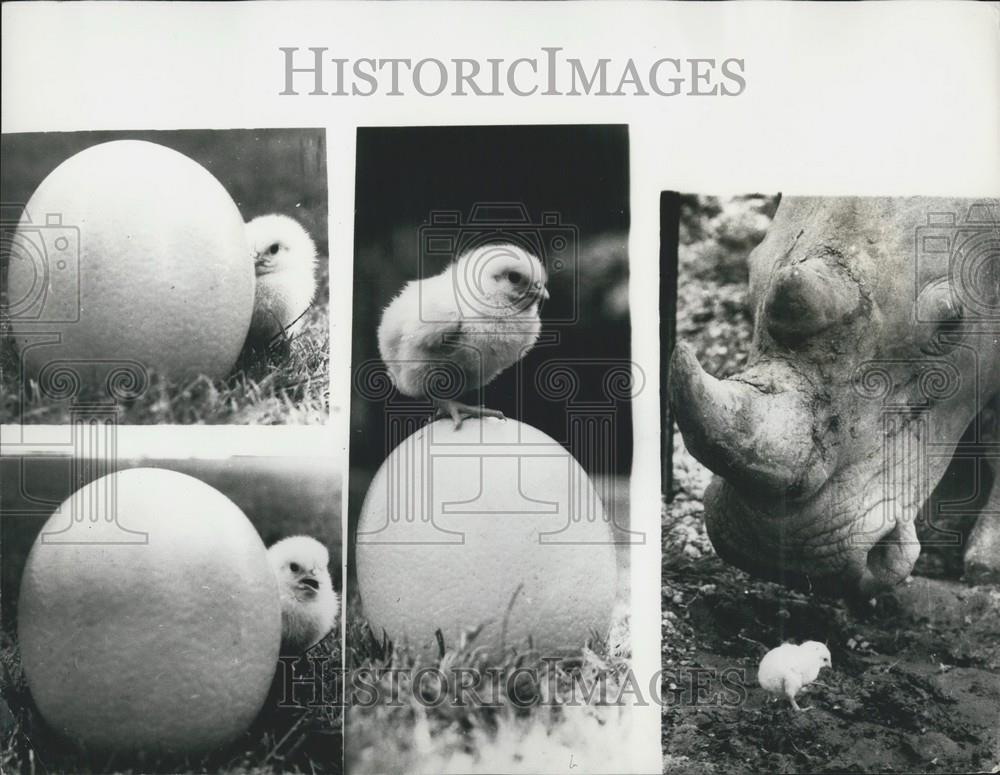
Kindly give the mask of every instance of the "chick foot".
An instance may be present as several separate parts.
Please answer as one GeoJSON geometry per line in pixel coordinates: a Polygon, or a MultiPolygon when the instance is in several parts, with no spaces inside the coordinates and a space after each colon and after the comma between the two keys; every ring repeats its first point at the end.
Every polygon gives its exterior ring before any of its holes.
{"type": "Polygon", "coordinates": [[[436,417],[450,417],[454,423],[454,430],[459,430],[465,418],[484,417],[493,417],[501,420],[506,419],[504,414],[498,410],[489,409],[485,407],[465,404],[454,400],[442,400],[437,402],[436,417]]]}

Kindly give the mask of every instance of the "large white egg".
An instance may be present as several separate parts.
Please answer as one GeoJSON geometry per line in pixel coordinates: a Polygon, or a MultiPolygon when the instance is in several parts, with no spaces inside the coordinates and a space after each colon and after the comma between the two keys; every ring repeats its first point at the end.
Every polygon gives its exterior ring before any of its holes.
{"type": "Polygon", "coordinates": [[[11,242],[8,282],[8,301],[13,333],[28,377],[40,381],[43,391],[58,397],[77,381],[100,387],[110,378],[118,381],[110,389],[139,390],[149,369],[179,381],[203,374],[217,379],[230,372],[246,337],[252,312],[255,276],[242,218],[230,195],[210,172],[187,156],[155,143],[126,140],[95,145],[67,159],[44,179],[29,200],[11,242]]]}
{"type": "Polygon", "coordinates": [[[95,480],[71,496],[44,525],[29,554],[22,579],[18,607],[18,641],[26,677],[37,708],[50,726],[90,750],[158,755],[197,754],[229,742],[246,730],[263,705],[276,667],[281,635],[281,618],[277,584],[260,537],[243,513],[226,496],[195,478],[165,469],[130,469],[95,480]],[[117,503],[117,521],[109,506],[117,503]]]}
{"type": "Polygon", "coordinates": [[[357,576],[364,614],[375,631],[430,657],[439,652],[435,632],[440,628],[447,648],[455,646],[464,632],[482,627],[475,641],[497,659],[507,646],[523,650],[528,641],[548,655],[577,650],[595,635],[607,634],[616,595],[617,573],[612,530],[594,488],[582,467],[560,444],[537,429],[513,420],[467,420],[457,432],[449,419],[429,424],[404,440],[386,459],[369,487],[359,520],[356,548],[357,576]]]}

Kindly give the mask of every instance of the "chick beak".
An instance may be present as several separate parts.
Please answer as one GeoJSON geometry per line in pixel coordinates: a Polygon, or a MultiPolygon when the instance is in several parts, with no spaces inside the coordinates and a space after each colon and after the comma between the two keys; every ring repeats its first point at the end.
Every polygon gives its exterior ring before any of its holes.
{"type": "Polygon", "coordinates": [[[299,581],[300,587],[311,589],[314,592],[319,592],[319,581],[311,574],[305,574],[299,581]]]}
{"type": "Polygon", "coordinates": [[[547,289],[542,283],[541,281],[535,281],[532,286],[532,291],[536,301],[540,303],[546,301],[551,297],[547,289]]]}

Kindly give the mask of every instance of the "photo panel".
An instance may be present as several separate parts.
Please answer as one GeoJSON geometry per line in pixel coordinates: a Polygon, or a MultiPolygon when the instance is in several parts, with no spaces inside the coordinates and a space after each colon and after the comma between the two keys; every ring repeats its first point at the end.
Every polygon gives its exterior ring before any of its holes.
{"type": "Polygon", "coordinates": [[[258,129],[121,132],[55,132],[2,135],[0,278],[0,362],[2,366],[0,423],[70,423],[74,404],[116,403],[122,424],[324,424],[328,418],[329,318],[326,139],[323,129],[258,129]]]}
{"type": "Polygon", "coordinates": [[[664,491],[662,607],[664,678],[673,691],[664,697],[663,754],[671,761],[686,757],[700,765],[752,771],[807,771],[807,761],[838,771],[909,769],[930,758],[950,771],[977,771],[995,757],[997,677],[995,671],[1000,615],[994,586],[1000,577],[1000,282],[1000,199],[937,197],[809,197],[765,194],[710,196],[664,192],[661,196],[664,339],[660,348],[666,369],[664,447],[673,454],[664,491]],[[789,729],[788,737],[762,746],[760,740],[777,726],[789,729]],[[740,737],[718,734],[738,727],[740,737]]]}
{"type": "Polygon", "coordinates": [[[3,242],[0,295],[0,512],[2,716],[4,769],[52,768],[78,772],[244,771],[261,767],[339,773],[342,768],[342,466],[329,435],[330,329],[326,131],[319,128],[3,134],[2,142],[3,242]]]}
{"type": "Polygon", "coordinates": [[[1000,49],[996,3],[270,3],[195,3],[1,3],[3,58],[0,146],[0,774],[441,775],[721,775],[725,773],[1000,772],[1000,49]]]}
{"type": "Polygon", "coordinates": [[[244,771],[278,759],[286,769],[342,771],[342,708],[336,697],[341,668],[341,479],[328,458],[289,456],[169,457],[127,456],[115,461],[76,454],[43,454],[0,457],[2,522],[4,721],[14,752],[47,767],[72,771],[244,771]]]}
{"type": "Polygon", "coordinates": [[[443,771],[463,766],[498,773],[517,765],[548,772],[584,767],[628,772],[631,753],[611,742],[628,736],[629,715],[619,702],[631,666],[629,554],[645,535],[628,513],[633,430],[630,401],[644,386],[630,350],[628,231],[630,221],[628,132],[625,126],[361,127],[357,139],[352,385],[348,527],[350,539],[346,606],[348,670],[368,675],[363,691],[349,691],[345,762],[349,772],[443,771]],[[543,753],[532,741],[539,734],[551,739],[551,750],[543,753]],[[474,729],[473,741],[455,727],[474,729]]]}

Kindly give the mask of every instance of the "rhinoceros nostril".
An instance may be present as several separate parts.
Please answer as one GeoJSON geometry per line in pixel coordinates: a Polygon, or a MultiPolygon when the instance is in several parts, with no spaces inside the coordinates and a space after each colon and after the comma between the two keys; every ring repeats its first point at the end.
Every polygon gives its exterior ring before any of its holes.
{"type": "Polygon", "coordinates": [[[765,311],[765,319],[768,331],[774,339],[789,347],[844,320],[858,308],[862,297],[857,285],[821,259],[815,258],[782,268],[775,275],[765,311]]]}
{"type": "Polygon", "coordinates": [[[878,540],[868,553],[866,569],[860,583],[861,590],[867,594],[891,587],[905,579],[910,573],[920,554],[920,546],[913,521],[900,521],[889,533],[878,540]]]}

